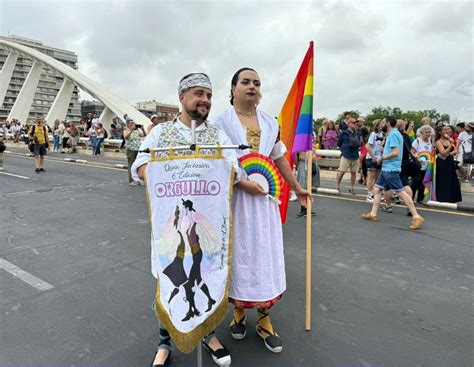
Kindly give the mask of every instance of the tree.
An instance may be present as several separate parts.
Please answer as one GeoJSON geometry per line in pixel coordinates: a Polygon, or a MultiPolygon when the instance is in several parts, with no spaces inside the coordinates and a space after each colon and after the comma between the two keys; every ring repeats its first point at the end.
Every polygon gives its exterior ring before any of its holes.
{"type": "Polygon", "coordinates": [[[361,116],[361,112],[357,110],[354,110],[350,111],[345,111],[338,116],[336,120],[336,123],[339,124],[344,120],[344,112],[348,112],[350,113],[352,117],[356,118],[356,119],[361,116]]]}

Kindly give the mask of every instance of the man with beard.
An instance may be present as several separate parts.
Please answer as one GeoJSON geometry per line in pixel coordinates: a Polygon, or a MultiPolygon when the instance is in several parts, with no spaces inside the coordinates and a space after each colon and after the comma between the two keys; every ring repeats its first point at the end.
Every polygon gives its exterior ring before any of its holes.
{"type": "Polygon", "coordinates": [[[397,119],[392,116],[387,116],[381,123],[382,131],[387,132],[383,153],[382,157],[377,159],[377,164],[382,165],[381,172],[375,184],[373,204],[371,212],[362,214],[361,218],[365,220],[376,222],[378,218],[377,214],[381,200],[382,190],[388,191],[392,190],[398,193],[399,197],[404,201],[413,217],[413,220],[409,228],[413,230],[417,230],[422,227],[424,220],[418,213],[414,205],[411,195],[407,193],[406,188],[402,182],[400,176],[402,163],[403,147],[403,138],[396,127],[397,119]]]}
{"type": "MultiPolygon", "coordinates": [[[[179,83],[178,92],[181,105],[181,113],[174,120],[158,124],[153,128],[140,147],[141,151],[148,149],[192,145],[192,120],[196,121],[195,137],[197,145],[231,145],[231,141],[224,132],[210,125],[206,120],[212,104],[212,87],[208,75],[201,73],[192,73],[183,77],[179,83]]],[[[210,349],[213,359],[218,365],[230,365],[231,361],[230,353],[219,341],[213,332],[203,340],[203,344],[210,349]]],[[[168,361],[171,352],[170,345],[171,337],[166,329],[160,326],[160,340],[157,352],[151,366],[165,365],[168,361]]],[[[139,153],[132,167],[132,177],[136,180],[143,180],[146,167],[150,159],[150,153],[139,153]]],[[[235,184],[241,179],[235,152],[231,150],[224,150],[222,154],[232,161],[237,174],[235,184]]],[[[194,151],[175,151],[175,155],[187,155],[194,154],[194,151]]],[[[155,265],[152,259],[152,274],[158,278],[155,265]]],[[[159,152],[157,156],[166,157],[169,152],[159,152]]],[[[206,149],[201,149],[201,153],[206,154],[206,149]]],[[[256,184],[249,181],[249,185],[256,184]]],[[[247,184],[247,181],[242,183],[247,184]]]]}

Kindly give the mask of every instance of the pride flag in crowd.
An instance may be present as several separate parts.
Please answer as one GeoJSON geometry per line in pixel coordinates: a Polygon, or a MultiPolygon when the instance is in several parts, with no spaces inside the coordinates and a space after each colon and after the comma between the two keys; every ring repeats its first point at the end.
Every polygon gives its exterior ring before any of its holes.
{"type": "Polygon", "coordinates": [[[408,135],[410,138],[412,142],[413,142],[416,138],[415,132],[413,130],[409,130],[411,131],[408,133],[408,135]]]}
{"type": "MultiPolygon", "coordinates": [[[[280,128],[280,139],[286,146],[288,150],[286,156],[292,168],[293,165],[293,154],[299,152],[308,151],[312,151],[313,135],[313,121],[312,117],[313,99],[313,65],[314,61],[313,52],[313,43],[312,40],[295,79],[289,92],[285,102],[278,117],[278,121],[280,128]]],[[[288,207],[290,187],[285,182],[280,197],[281,204],[280,209],[282,223],[286,223],[286,216],[288,207]]]]}
{"type": "Polygon", "coordinates": [[[433,151],[430,156],[429,164],[428,164],[425,175],[423,179],[423,185],[425,186],[424,195],[429,197],[427,199],[436,201],[436,184],[435,180],[436,176],[436,153],[437,152],[433,151]]]}

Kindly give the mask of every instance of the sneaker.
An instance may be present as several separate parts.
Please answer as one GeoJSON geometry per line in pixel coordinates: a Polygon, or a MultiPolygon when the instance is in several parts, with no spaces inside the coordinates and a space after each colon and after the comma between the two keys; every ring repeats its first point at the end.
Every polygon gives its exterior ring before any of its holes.
{"type": "Polygon", "coordinates": [[[412,224],[409,227],[410,229],[415,230],[420,229],[422,226],[424,222],[424,218],[422,216],[418,216],[418,217],[413,218],[412,224]]]}
{"type": "Polygon", "coordinates": [[[298,200],[296,199],[298,199],[296,195],[292,190],[290,196],[289,201],[293,202],[296,201],[298,200]]]}
{"type": "Polygon", "coordinates": [[[306,211],[300,211],[296,216],[296,218],[301,218],[306,217],[306,211]]]}
{"type": "MultiPolygon", "coordinates": [[[[307,216],[307,210],[301,210],[296,216],[296,218],[303,218],[307,216]]],[[[313,211],[311,211],[311,216],[315,216],[317,214],[313,211]]]]}
{"type": "Polygon", "coordinates": [[[260,325],[257,325],[256,328],[257,334],[262,338],[267,349],[273,352],[274,353],[279,353],[281,352],[283,348],[281,340],[279,336],[275,333],[271,333],[267,330],[263,329],[260,325]]]}
{"type": "Polygon", "coordinates": [[[223,347],[223,348],[214,351],[207,342],[203,339],[202,344],[206,350],[210,353],[212,358],[217,365],[222,366],[230,366],[231,364],[231,358],[230,353],[225,346],[221,343],[223,347]]]}
{"type": "Polygon", "coordinates": [[[364,182],[363,179],[359,179],[357,182],[358,184],[363,185],[364,182]]]}
{"type": "Polygon", "coordinates": [[[383,209],[381,210],[387,213],[392,213],[393,211],[392,207],[390,206],[386,206],[386,205],[384,206],[380,209],[383,209]]]}
{"type": "Polygon", "coordinates": [[[129,183],[129,186],[135,187],[133,186],[138,186],[139,184],[137,181],[133,181],[129,183]]]}
{"type": "Polygon", "coordinates": [[[366,202],[372,203],[374,199],[373,196],[374,195],[368,194],[366,198],[366,202]]]}
{"type": "Polygon", "coordinates": [[[375,222],[378,221],[378,216],[374,216],[370,213],[365,213],[361,215],[361,217],[362,219],[375,222]]]}
{"type": "Polygon", "coordinates": [[[36,168],[35,171],[38,175],[40,173],[40,169],[36,168]]]}
{"type": "Polygon", "coordinates": [[[38,169],[41,171],[39,172],[45,172],[47,171],[43,168],[38,169]]]}
{"type": "Polygon", "coordinates": [[[392,194],[392,202],[395,204],[401,204],[401,201],[397,194],[392,194]]]}

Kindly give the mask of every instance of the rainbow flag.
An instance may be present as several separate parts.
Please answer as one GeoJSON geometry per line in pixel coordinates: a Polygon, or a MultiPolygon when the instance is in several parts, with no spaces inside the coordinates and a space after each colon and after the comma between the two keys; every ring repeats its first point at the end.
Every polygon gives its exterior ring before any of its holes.
{"type": "Polygon", "coordinates": [[[411,129],[408,134],[409,138],[410,137],[412,143],[416,138],[416,136],[414,131],[412,130],[414,129],[411,129]]]}
{"type": "MultiPolygon", "coordinates": [[[[289,162],[291,168],[293,165],[293,154],[299,152],[312,150],[313,136],[313,121],[312,117],[313,99],[313,65],[314,61],[313,52],[313,43],[312,40],[298,72],[278,117],[278,121],[280,128],[280,139],[286,146],[288,150],[286,157],[289,162]]],[[[280,197],[280,212],[282,223],[286,223],[286,216],[288,207],[290,187],[285,182],[280,197]]]]}
{"type": "Polygon", "coordinates": [[[423,181],[423,185],[425,186],[424,195],[428,196],[429,200],[433,200],[436,201],[436,152],[435,150],[430,154],[430,158],[423,181]]]}

